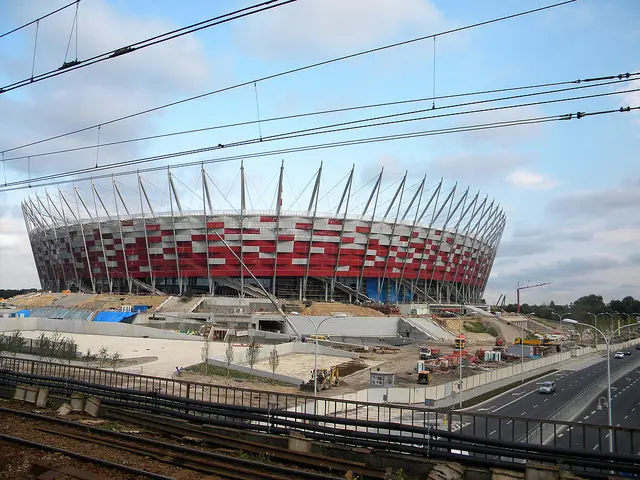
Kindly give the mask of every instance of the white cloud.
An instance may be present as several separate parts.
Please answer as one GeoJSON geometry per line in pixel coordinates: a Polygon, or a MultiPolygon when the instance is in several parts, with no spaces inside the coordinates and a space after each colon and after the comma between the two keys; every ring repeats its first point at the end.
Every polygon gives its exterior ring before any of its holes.
{"type": "Polygon", "coordinates": [[[250,51],[265,57],[300,55],[307,57],[311,54],[339,54],[359,50],[391,39],[401,32],[405,38],[439,32],[447,25],[440,10],[429,0],[403,0],[401,8],[395,2],[384,0],[323,0],[321,1],[301,1],[258,16],[247,18],[243,24],[237,27],[237,35],[244,46],[250,51]]]}
{"type": "Polygon", "coordinates": [[[536,190],[546,190],[554,188],[558,185],[557,181],[545,175],[525,170],[517,170],[510,173],[507,177],[508,182],[517,187],[525,189],[536,190]]]}
{"type": "Polygon", "coordinates": [[[428,170],[431,176],[444,176],[456,180],[472,182],[475,186],[481,183],[498,180],[508,171],[525,163],[527,158],[510,152],[500,150],[489,153],[469,153],[467,152],[448,155],[438,157],[428,163],[428,170]]]}

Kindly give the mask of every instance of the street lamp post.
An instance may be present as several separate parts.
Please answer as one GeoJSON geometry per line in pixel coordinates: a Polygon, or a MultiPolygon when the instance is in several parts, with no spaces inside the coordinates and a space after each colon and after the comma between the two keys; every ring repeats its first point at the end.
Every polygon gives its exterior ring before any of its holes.
{"type": "Polygon", "coordinates": [[[314,386],[314,397],[317,396],[317,368],[318,346],[318,333],[320,328],[324,322],[330,319],[335,318],[339,318],[346,317],[346,314],[329,316],[323,319],[317,324],[314,320],[307,316],[303,315],[296,311],[292,311],[291,315],[302,317],[307,319],[313,326],[315,330],[314,353],[314,368],[313,372],[314,386]]]}
{"type": "Polygon", "coordinates": [[[462,398],[462,383],[463,379],[462,370],[462,343],[461,339],[462,331],[462,320],[460,316],[452,312],[450,312],[458,319],[459,323],[459,340],[460,338],[459,345],[459,407],[462,408],[463,399],[462,398]]]}
{"type": "Polygon", "coordinates": [[[610,343],[616,333],[624,328],[628,328],[640,324],[640,322],[623,326],[612,332],[609,338],[599,329],[595,326],[585,323],[579,322],[575,320],[566,318],[568,319],[563,319],[563,322],[576,325],[592,328],[603,337],[606,346],[607,370],[607,402],[608,408],[607,408],[609,432],[608,439],[610,453],[614,453],[613,448],[612,420],[611,376],[610,357],[610,343]]]}

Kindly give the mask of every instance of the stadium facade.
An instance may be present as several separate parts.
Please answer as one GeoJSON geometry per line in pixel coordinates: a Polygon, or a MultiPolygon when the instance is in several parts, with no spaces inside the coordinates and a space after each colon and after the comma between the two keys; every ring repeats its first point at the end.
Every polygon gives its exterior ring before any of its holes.
{"type": "Polygon", "coordinates": [[[398,302],[477,303],[481,301],[506,221],[504,213],[495,201],[456,187],[445,189],[442,181],[427,189],[425,179],[414,189],[406,188],[406,173],[385,205],[379,202],[383,172],[374,181],[361,214],[349,214],[354,170],[349,173],[337,209],[329,214],[317,212],[322,166],[319,167],[307,211],[295,212],[282,210],[283,166],[280,170],[275,210],[254,211],[246,209],[244,167],[241,168],[241,204],[238,210],[222,211],[213,209],[209,187],[210,178],[202,168],[202,210],[183,210],[171,171],[167,182],[171,208],[168,212],[155,212],[142,176],[137,177],[139,202],[126,202],[116,180],[111,181],[109,196],[115,200],[110,208],[105,205],[106,194],[91,183],[91,193],[83,197],[75,186],[71,194],[62,192],[38,194],[23,201],[22,208],[42,288],[47,290],[78,289],[85,291],[126,293],[143,291],[182,294],[187,292],[262,297],[266,292],[279,298],[394,303],[398,302]]]}

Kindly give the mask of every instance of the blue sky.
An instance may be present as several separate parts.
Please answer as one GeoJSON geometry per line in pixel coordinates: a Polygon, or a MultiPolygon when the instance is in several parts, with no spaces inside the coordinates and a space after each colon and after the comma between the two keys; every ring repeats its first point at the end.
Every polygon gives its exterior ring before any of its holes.
{"type": "MultiPolygon", "coordinates": [[[[415,185],[426,172],[431,186],[441,177],[490,195],[504,206],[508,222],[486,297],[490,303],[502,292],[512,298],[516,281],[552,281],[551,286],[526,292],[527,302],[565,302],[593,292],[611,298],[640,294],[640,219],[640,172],[634,155],[640,135],[638,112],[529,126],[437,136],[246,160],[256,199],[271,182],[283,157],[290,186],[285,188],[285,206],[296,198],[323,160],[325,194],[356,164],[356,182],[362,186],[384,165],[388,187],[409,169],[408,185],[415,185]]],[[[0,95],[0,118],[6,127],[0,135],[0,150],[158,105],[319,61],[547,5],[540,1],[430,1],[300,0],[295,3],[0,95]]],[[[640,29],[637,25],[640,4],[633,0],[606,2],[581,0],[562,7],[436,38],[436,96],[640,71],[640,29]]],[[[258,83],[260,118],[389,101],[430,97],[433,92],[433,40],[428,40],[258,83]]],[[[192,2],[82,0],[79,9],[78,57],[83,58],[183,25],[245,6],[251,2],[192,2]]],[[[410,123],[230,149],[171,161],[175,163],[232,154],[238,155],[304,144],[480,123],[640,105],[640,94],[636,93],[410,123]]],[[[100,129],[101,142],[256,119],[255,90],[251,85],[100,129]]],[[[3,216],[0,221],[0,287],[37,285],[37,277],[16,205],[27,192],[0,193],[3,216]]],[[[113,161],[252,138],[259,132],[255,125],[100,150],[101,161],[113,161]]],[[[72,8],[41,22],[35,72],[57,68],[62,63],[73,18],[72,8]]],[[[0,39],[0,83],[4,84],[30,76],[34,36],[33,28],[0,39]]],[[[261,124],[262,136],[432,105],[428,103],[261,124]]],[[[0,33],[45,13],[66,2],[0,0],[0,33]]],[[[31,161],[31,174],[55,172],[96,163],[95,150],[31,161]]],[[[96,143],[97,131],[5,154],[15,156],[96,143]]],[[[490,106],[639,88],[640,82],[621,84],[495,104],[490,106]]],[[[237,192],[237,162],[208,167],[217,183],[237,192]]],[[[25,161],[7,162],[8,181],[27,176],[25,161]]],[[[193,188],[197,183],[198,169],[176,171],[176,176],[193,188]]],[[[324,199],[327,209],[336,203],[336,189],[324,199]]],[[[464,99],[436,100],[437,107],[455,104],[464,99]]],[[[264,207],[272,201],[272,188],[264,196],[264,207]]],[[[185,196],[197,205],[198,199],[185,189],[185,196]]],[[[305,191],[299,203],[305,205],[311,192],[305,191]]],[[[158,186],[163,189],[164,176],[156,176],[158,186]]]]}

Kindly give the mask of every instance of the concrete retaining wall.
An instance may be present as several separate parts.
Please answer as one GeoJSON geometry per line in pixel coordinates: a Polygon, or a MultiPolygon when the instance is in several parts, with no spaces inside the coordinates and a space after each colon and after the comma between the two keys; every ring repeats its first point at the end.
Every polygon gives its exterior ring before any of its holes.
{"type": "MultiPolygon", "coordinates": [[[[232,364],[228,367],[234,371],[250,374],[258,377],[267,378],[286,383],[289,383],[298,386],[305,381],[299,378],[280,374],[254,369],[253,370],[246,366],[232,364]]],[[[226,369],[227,365],[225,361],[213,359],[208,359],[207,363],[214,366],[226,369]]]]}
{"type": "MultiPolygon", "coordinates": [[[[314,343],[289,342],[280,344],[275,346],[280,357],[292,354],[314,354],[314,343]]],[[[359,354],[338,349],[329,348],[318,344],[318,355],[322,355],[338,357],[348,359],[359,358],[359,354]]],[[[234,346],[234,358],[233,363],[239,365],[246,365],[246,346],[234,346]]],[[[259,352],[258,361],[268,359],[273,346],[269,345],[263,345],[259,352]]],[[[222,356],[219,355],[213,358],[219,360],[224,360],[224,353],[222,356]]]]}
{"type": "Polygon", "coordinates": [[[0,332],[5,332],[12,331],[17,329],[21,331],[57,331],[63,333],[132,337],[147,337],[151,338],[184,340],[202,342],[202,337],[180,334],[172,331],[168,331],[139,325],[119,323],[96,323],[88,321],[66,320],[61,320],[32,317],[26,318],[10,318],[8,319],[0,318],[0,332]]]}

